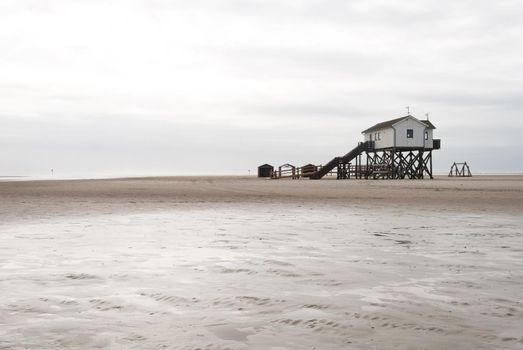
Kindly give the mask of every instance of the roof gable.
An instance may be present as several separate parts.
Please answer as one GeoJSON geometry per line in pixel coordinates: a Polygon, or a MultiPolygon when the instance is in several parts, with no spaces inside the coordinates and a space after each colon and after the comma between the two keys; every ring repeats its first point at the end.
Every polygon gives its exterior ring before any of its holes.
{"type": "Polygon", "coordinates": [[[436,129],[436,127],[428,120],[421,120],[422,123],[426,125],[428,129],[436,129]]]}

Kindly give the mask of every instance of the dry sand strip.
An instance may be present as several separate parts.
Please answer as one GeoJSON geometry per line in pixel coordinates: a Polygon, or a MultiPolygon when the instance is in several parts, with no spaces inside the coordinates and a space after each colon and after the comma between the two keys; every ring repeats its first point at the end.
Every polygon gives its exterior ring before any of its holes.
{"type": "Polygon", "coordinates": [[[174,177],[110,179],[0,182],[0,217],[3,221],[51,217],[56,215],[154,211],[182,206],[228,203],[269,203],[278,202],[299,205],[323,206],[331,203],[343,206],[370,206],[377,209],[401,206],[429,210],[474,211],[518,214],[523,208],[523,176],[479,176],[467,179],[439,177],[433,180],[412,180],[390,181],[349,180],[345,181],[323,180],[318,181],[304,180],[270,180],[242,177],[174,177]]]}

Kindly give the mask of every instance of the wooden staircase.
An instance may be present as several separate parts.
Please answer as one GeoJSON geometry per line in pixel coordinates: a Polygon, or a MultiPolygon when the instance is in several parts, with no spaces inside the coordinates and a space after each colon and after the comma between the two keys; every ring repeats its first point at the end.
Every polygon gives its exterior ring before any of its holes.
{"type": "Polygon", "coordinates": [[[366,151],[374,149],[374,141],[364,141],[366,142],[361,142],[353,149],[349,152],[343,156],[334,158],[310,176],[310,179],[320,179],[335,168],[340,164],[345,164],[349,163],[359,155],[366,151]]]}

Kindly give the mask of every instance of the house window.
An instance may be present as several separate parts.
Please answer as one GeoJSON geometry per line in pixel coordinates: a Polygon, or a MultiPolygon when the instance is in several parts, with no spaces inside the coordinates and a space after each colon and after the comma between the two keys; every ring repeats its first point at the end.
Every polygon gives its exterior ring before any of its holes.
{"type": "Polygon", "coordinates": [[[429,134],[428,136],[428,131],[425,131],[425,140],[428,140],[429,136],[428,138],[429,134]]]}
{"type": "Polygon", "coordinates": [[[407,138],[413,138],[413,129],[407,129],[407,138]]]}
{"type": "Polygon", "coordinates": [[[378,140],[381,140],[380,132],[377,133],[378,140]]]}
{"type": "Polygon", "coordinates": [[[369,134],[369,140],[372,141],[372,134],[369,134]]]}

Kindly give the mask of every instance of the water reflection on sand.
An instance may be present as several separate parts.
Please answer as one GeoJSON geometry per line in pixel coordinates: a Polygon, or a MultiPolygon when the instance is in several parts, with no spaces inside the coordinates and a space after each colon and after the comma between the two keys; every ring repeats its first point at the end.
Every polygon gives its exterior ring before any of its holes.
{"type": "Polygon", "coordinates": [[[318,208],[277,203],[262,206],[230,203],[197,210],[180,208],[144,214],[120,215],[111,214],[94,217],[70,216],[27,223],[3,224],[0,230],[0,348],[13,349],[69,348],[80,349],[104,348],[239,349],[328,349],[417,348],[420,343],[426,348],[517,348],[523,345],[521,332],[523,271],[522,220],[513,216],[439,213],[384,208],[370,216],[371,208],[330,206],[318,208]]]}

